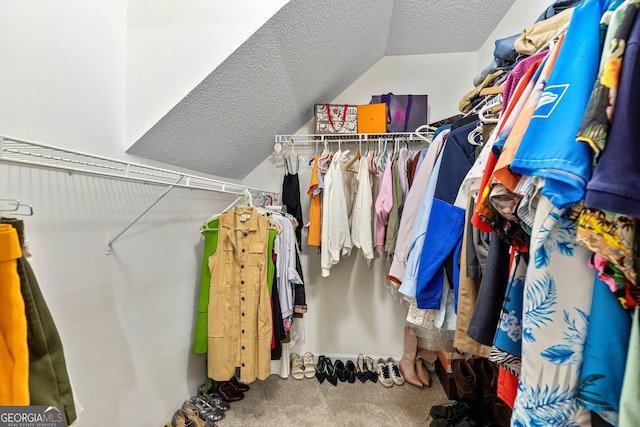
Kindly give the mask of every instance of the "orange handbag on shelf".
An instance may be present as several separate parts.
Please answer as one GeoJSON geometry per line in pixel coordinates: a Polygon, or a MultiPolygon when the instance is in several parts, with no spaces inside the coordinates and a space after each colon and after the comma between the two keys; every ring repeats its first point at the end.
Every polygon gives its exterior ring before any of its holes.
{"type": "Polygon", "coordinates": [[[358,133],[387,133],[387,123],[388,107],[386,103],[375,103],[373,104],[360,105],[357,107],[358,115],[358,133]]]}

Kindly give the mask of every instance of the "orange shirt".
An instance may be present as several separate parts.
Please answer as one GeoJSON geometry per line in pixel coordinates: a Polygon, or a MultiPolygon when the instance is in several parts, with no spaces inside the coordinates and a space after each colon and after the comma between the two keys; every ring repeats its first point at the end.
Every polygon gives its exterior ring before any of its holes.
{"type": "Polygon", "coordinates": [[[314,195],[314,191],[318,186],[317,167],[317,163],[320,156],[316,156],[314,159],[311,175],[310,185],[307,193],[311,198],[309,214],[309,221],[308,240],[307,242],[309,246],[321,246],[321,194],[314,195]]]}

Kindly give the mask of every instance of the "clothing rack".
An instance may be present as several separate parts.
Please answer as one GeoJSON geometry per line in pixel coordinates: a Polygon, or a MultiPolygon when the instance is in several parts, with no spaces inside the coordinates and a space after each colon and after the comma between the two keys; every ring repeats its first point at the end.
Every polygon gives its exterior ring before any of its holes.
{"type": "Polygon", "coordinates": [[[339,143],[352,144],[356,143],[363,144],[371,144],[386,140],[391,142],[399,138],[402,142],[419,143],[424,143],[428,142],[424,138],[430,139],[434,132],[421,132],[422,137],[413,132],[403,132],[399,133],[365,134],[366,133],[354,134],[307,134],[285,135],[275,135],[275,143],[286,144],[293,144],[297,146],[308,146],[327,143],[339,143]]]}
{"type": "Polygon", "coordinates": [[[253,196],[260,197],[267,195],[273,196],[276,192],[253,188],[234,183],[136,163],[111,158],[48,145],[3,135],[0,135],[0,163],[9,163],[49,169],[62,170],[70,172],[102,177],[167,186],[164,191],[150,206],[114,237],[107,242],[107,254],[111,254],[112,244],[175,187],[238,195],[248,190],[253,196]]]}
{"type": "MultiPolygon", "coordinates": [[[[426,124],[418,128],[415,132],[368,134],[363,133],[357,134],[311,134],[275,135],[274,154],[284,156],[285,152],[297,155],[301,154],[314,156],[318,154],[324,149],[336,147],[340,148],[342,144],[353,146],[357,144],[359,151],[366,147],[371,148],[378,147],[378,150],[384,143],[384,147],[394,147],[394,144],[414,144],[427,145],[431,142],[434,132],[426,124]]],[[[305,156],[303,160],[307,160],[305,156]]]]}

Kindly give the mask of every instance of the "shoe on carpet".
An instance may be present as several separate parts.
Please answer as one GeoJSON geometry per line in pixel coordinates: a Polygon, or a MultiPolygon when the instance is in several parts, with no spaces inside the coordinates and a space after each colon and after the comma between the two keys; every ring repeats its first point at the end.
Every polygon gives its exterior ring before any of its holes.
{"type": "Polygon", "coordinates": [[[314,357],[312,353],[308,352],[306,352],[303,356],[303,363],[304,377],[307,378],[314,378],[316,374],[316,366],[314,363],[314,357]]]}
{"type": "Polygon", "coordinates": [[[367,372],[368,379],[375,383],[378,381],[378,375],[374,367],[374,363],[372,358],[368,356],[366,356],[364,360],[365,364],[366,374],[367,372]]]}
{"type": "Polygon", "coordinates": [[[250,390],[250,386],[244,383],[242,383],[234,376],[233,375],[229,381],[233,386],[235,389],[239,391],[244,393],[250,390]]]}
{"type": "Polygon", "coordinates": [[[238,390],[228,381],[217,381],[212,379],[212,387],[209,393],[215,393],[219,395],[228,402],[233,402],[241,400],[244,398],[244,393],[238,390]]]}
{"type": "Polygon", "coordinates": [[[452,419],[461,418],[467,414],[470,410],[470,407],[466,399],[465,399],[454,402],[456,403],[451,403],[433,406],[430,410],[429,414],[431,418],[436,419],[452,419]]]}
{"type": "Polygon", "coordinates": [[[318,361],[316,368],[315,376],[319,382],[321,385],[327,377],[327,368],[326,359],[324,355],[320,355],[318,361]]]}
{"type": "Polygon", "coordinates": [[[301,379],[305,378],[303,363],[302,358],[296,353],[291,353],[290,357],[291,369],[290,367],[291,372],[291,376],[295,379],[301,379]]]}
{"type": "Polygon", "coordinates": [[[356,367],[356,375],[357,379],[364,383],[367,381],[368,377],[367,366],[366,367],[364,356],[360,353],[357,358],[356,367]]]}
{"type": "Polygon", "coordinates": [[[431,408],[429,414],[433,419],[431,426],[435,427],[448,426],[466,427],[477,426],[484,426],[490,419],[488,408],[486,402],[476,399],[463,398],[452,404],[437,405],[431,408]]]}
{"type": "Polygon", "coordinates": [[[390,375],[392,380],[395,385],[400,386],[404,384],[405,380],[401,373],[400,374],[399,368],[397,362],[393,358],[389,357],[386,362],[389,369],[390,375]]]}
{"type": "Polygon", "coordinates": [[[225,410],[229,410],[230,406],[228,402],[219,394],[211,391],[205,391],[205,386],[203,383],[198,389],[197,393],[197,397],[201,398],[207,401],[211,405],[219,408],[225,410]]]}
{"type": "Polygon", "coordinates": [[[391,378],[390,369],[386,362],[383,358],[379,358],[376,367],[379,383],[388,388],[393,386],[395,381],[391,378]]]}

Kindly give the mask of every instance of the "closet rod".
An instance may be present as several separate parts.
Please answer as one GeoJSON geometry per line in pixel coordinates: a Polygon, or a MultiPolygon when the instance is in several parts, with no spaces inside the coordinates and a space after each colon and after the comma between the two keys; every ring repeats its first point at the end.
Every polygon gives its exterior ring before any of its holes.
{"type": "MultiPolygon", "coordinates": [[[[296,145],[301,146],[327,142],[354,143],[371,143],[386,139],[391,141],[397,138],[405,141],[422,143],[426,142],[414,132],[401,132],[399,133],[365,134],[366,133],[356,134],[308,134],[286,135],[275,135],[275,142],[282,144],[293,142],[296,145]]],[[[430,137],[434,132],[422,134],[423,137],[430,137]]]]}
{"type": "Polygon", "coordinates": [[[2,135],[0,135],[0,162],[23,164],[30,166],[62,170],[97,176],[128,180],[151,184],[172,185],[179,187],[231,194],[237,194],[247,189],[254,195],[274,194],[277,192],[248,187],[243,185],[156,167],[82,152],[2,135]]]}
{"type": "Polygon", "coordinates": [[[247,190],[253,195],[260,196],[277,194],[272,191],[258,189],[224,181],[121,160],[95,155],[20,139],[0,134],[0,162],[11,163],[78,173],[101,177],[105,177],[166,186],[165,191],[143,212],[114,237],[107,242],[107,255],[112,253],[112,244],[175,187],[203,190],[236,195],[247,190]]]}

